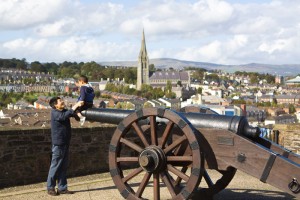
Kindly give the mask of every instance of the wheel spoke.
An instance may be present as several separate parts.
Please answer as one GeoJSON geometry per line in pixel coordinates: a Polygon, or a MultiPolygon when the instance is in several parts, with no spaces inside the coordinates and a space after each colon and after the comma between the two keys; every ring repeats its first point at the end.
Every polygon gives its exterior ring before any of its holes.
{"type": "Polygon", "coordinates": [[[174,186],[171,181],[170,178],[166,172],[162,172],[161,175],[163,183],[164,182],[168,189],[173,199],[176,195],[175,190],[174,191],[174,186]]]}
{"type": "Polygon", "coordinates": [[[183,143],[177,148],[176,149],[174,152],[174,155],[181,156],[179,155],[184,155],[184,154],[186,151],[188,146],[188,142],[187,141],[183,143]]]}
{"type": "Polygon", "coordinates": [[[142,130],[135,121],[132,125],[134,128],[137,134],[138,135],[145,146],[146,147],[150,146],[149,145],[149,144],[144,135],[142,130]]]}
{"type": "MultiPolygon", "coordinates": [[[[182,180],[182,178],[178,176],[174,184],[175,186],[180,184],[182,180]]],[[[181,172],[185,174],[188,168],[189,167],[186,166],[182,167],[181,172]]]]}
{"type": "Polygon", "coordinates": [[[169,164],[168,163],[167,168],[168,170],[172,172],[172,173],[176,175],[182,179],[187,182],[189,178],[186,174],[176,168],[169,164]]]}
{"type": "Polygon", "coordinates": [[[169,162],[171,162],[174,161],[172,162],[177,161],[185,161],[192,162],[193,160],[192,156],[167,156],[167,161],[169,162]]]}
{"type": "Polygon", "coordinates": [[[166,154],[175,148],[179,145],[184,141],[187,139],[185,135],[183,135],[170,145],[168,146],[164,149],[164,153],[166,154]]]}
{"type": "Polygon", "coordinates": [[[150,121],[151,137],[151,143],[152,145],[156,145],[158,144],[156,129],[156,117],[154,116],[150,116],[150,121]]]}
{"type": "Polygon", "coordinates": [[[154,196],[154,200],[159,200],[160,198],[160,190],[159,179],[159,175],[160,174],[156,173],[154,174],[153,175],[153,188],[154,196]]]}
{"type": "Polygon", "coordinates": [[[144,192],[144,190],[147,185],[152,174],[153,173],[149,173],[147,171],[143,178],[136,193],[136,196],[140,198],[141,197],[143,192],[144,192]]]}
{"type": "Polygon", "coordinates": [[[204,175],[203,173],[206,182],[208,186],[209,187],[213,187],[214,184],[209,175],[207,171],[208,170],[204,170],[204,175]]]}
{"type": "Polygon", "coordinates": [[[143,149],[138,145],[124,138],[121,138],[120,141],[122,143],[135,150],[140,153],[143,149]]]}
{"type": "Polygon", "coordinates": [[[126,177],[122,178],[122,180],[125,184],[127,182],[136,176],[144,170],[140,167],[138,168],[137,168],[128,174],[126,177]]]}
{"type": "Polygon", "coordinates": [[[138,157],[117,157],[117,162],[138,162],[138,157]]]}
{"type": "Polygon", "coordinates": [[[174,124],[172,121],[169,121],[166,127],[162,136],[162,141],[161,146],[163,149],[166,143],[172,128],[174,124]]]}

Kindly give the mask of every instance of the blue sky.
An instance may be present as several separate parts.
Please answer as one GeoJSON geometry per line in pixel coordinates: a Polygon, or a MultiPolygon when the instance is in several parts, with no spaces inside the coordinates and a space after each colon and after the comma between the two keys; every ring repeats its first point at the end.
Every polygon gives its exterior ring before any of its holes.
{"type": "Polygon", "coordinates": [[[128,1],[114,0],[110,1],[94,0],[0,0],[0,58],[25,58],[29,61],[53,62],[74,61],[79,62],[100,61],[133,61],[137,60],[141,42],[142,31],[145,30],[146,41],[149,58],[173,58],[183,60],[218,63],[223,64],[244,64],[253,62],[271,64],[300,64],[300,20],[297,16],[300,11],[300,0],[183,0],[134,0],[128,1]]]}

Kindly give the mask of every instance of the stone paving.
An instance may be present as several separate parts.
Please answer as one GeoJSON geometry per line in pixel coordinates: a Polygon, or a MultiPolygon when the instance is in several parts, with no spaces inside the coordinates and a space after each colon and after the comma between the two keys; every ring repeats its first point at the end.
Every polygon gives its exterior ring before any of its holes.
{"type": "MultiPolygon", "coordinates": [[[[98,174],[79,177],[69,179],[69,189],[77,193],[70,195],[61,195],[54,197],[48,195],[45,189],[46,183],[41,183],[29,185],[6,188],[0,190],[0,200],[42,200],[53,199],[62,200],[67,199],[78,200],[98,200],[96,199],[105,200],[122,199],[122,198],[110,177],[109,173],[101,173],[103,174],[98,174]]],[[[234,178],[227,188],[215,196],[212,200],[296,200],[296,198],[275,188],[241,172],[238,171],[234,178]]],[[[152,193],[151,182],[143,194],[144,198],[152,199],[152,193]]],[[[164,186],[161,190],[161,199],[170,199],[167,190],[164,186]]],[[[142,177],[137,177],[135,181],[139,183],[142,177]]],[[[210,174],[212,179],[215,177],[213,170],[210,174]]],[[[203,184],[202,180],[201,184],[203,184]]]]}

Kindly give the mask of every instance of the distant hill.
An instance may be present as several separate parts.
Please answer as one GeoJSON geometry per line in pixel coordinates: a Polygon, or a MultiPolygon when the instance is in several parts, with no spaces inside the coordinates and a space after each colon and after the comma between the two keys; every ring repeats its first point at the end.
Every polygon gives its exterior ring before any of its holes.
{"type": "MultiPolygon", "coordinates": [[[[216,70],[214,69],[222,70],[228,72],[243,71],[252,72],[267,73],[275,75],[275,74],[287,76],[300,74],[300,64],[295,64],[277,65],[267,64],[253,63],[237,65],[228,65],[211,63],[203,62],[188,61],[168,58],[159,58],[157,59],[150,59],[150,64],[154,64],[157,69],[166,69],[171,68],[178,69],[182,69],[185,67],[195,67],[204,68],[208,70],[216,70]]],[[[117,61],[115,62],[100,62],[101,65],[114,66],[132,66],[137,67],[137,61],[117,61]]]]}

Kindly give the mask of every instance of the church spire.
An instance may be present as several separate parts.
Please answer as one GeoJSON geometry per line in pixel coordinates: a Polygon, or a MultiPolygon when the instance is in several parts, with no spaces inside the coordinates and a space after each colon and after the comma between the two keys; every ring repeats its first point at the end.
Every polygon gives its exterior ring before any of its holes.
{"type": "Polygon", "coordinates": [[[140,90],[143,83],[144,84],[148,84],[149,86],[149,61],[147,53],[146,46],[144,30],[143,28],[142,38],[141,47],[138,59],[137,74],[137,90],[140,90]]]}
{"type": "Polygon", "coordinates": [[[139,58],[146,57],[147,57],[147,53],[146,46],[145,37],[144,30],[143,28],[142,37],[141,47],[140,51],[139,58]]]}

